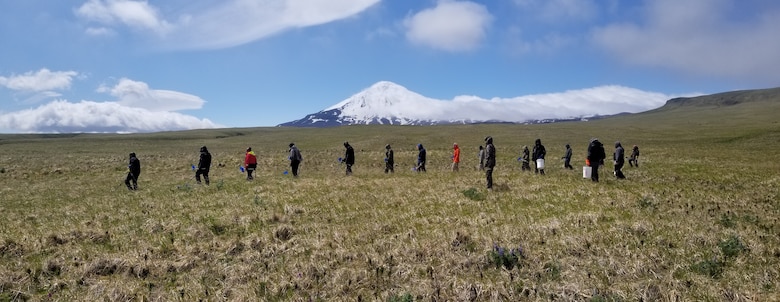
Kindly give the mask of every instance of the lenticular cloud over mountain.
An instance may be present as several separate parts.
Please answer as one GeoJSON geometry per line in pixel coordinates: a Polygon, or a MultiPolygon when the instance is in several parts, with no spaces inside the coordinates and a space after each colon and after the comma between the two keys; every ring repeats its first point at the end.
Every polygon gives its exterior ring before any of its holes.
{"type": "Polygon", "coordinates": [[[503,122],[523,123],[528,121],[584,118],[603,115],[611,115],[621,113],[635,113],[660,107],[673,96],[620,86],[606,86],[555,93],[530,95],[511,98],[495,98],[487,99],[476,96],[457,96],[451,100],[441,100],[425,97],[392,82],[382,81],[328,108],[299,120],[283,124],[281,126],[327,126],[353,124],[387,124],[416,125],[462,123],[503,122]]]}

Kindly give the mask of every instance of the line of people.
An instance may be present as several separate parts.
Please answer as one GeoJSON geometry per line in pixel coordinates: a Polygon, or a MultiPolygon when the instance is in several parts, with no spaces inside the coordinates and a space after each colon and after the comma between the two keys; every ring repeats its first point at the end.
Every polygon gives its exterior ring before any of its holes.
{"type": "MultiPolygon", "coordinates": [[[[536,138],[532,151],[529,151],[527,146],[523,146],[520,162],[522,171],[530,171],[530,162],[534,162],[534,170],[535,174],[545,175],[544,164],[546,149],[540,139],[536,138]]],[[[493,183],[492,173],[496,163],[496,150],[491,136],[486,136],[485,141],[485,146],[479,145],[479,170],[485,172],[488,189],[492,189],[493,183]]],[[[591,170],[591,180],[595,182],[599,181],[598,167],[603,166],[606,156],[603,145],[598,139],[594,138],[590,141],[587,151],[586,164],[591,170]]],[[[201,176],[206,185],[210,184],[209,173],[212,161],[212,157],[206,146],[201,146],[198,165],[191,167],[196,170],[195,177],[196,183],[201,184],[201,176]]],[[[137,190],[141,167],[140,162],[135,153],[131,153],[125,183],[129,190],[137,190]]],[[[614,174],[618,179],[624,179],[625,175],[621,172],[625,162],[624,150],[619,140],[615,145],[615,150],[613,154],[614,174]]],[[[250,146],[246,150],[242,172],[246,172],[247,180],[253,180],[257,165],[257,157],[250,146]]],[[[294,143],[289,143],[289,159],[293,177],[298,177],[300,164],[304,160],[300,151],[294,143]]],[[[349,142],[344,141],[345,153],[344,158],[339,158],[340,163],[345,164],[346,168],[345,172],[347,176],[352,175],[352,168],[355,163],[355,154],[354,149],[349,142]]],[[[419,172],[426,172],[427,152],[422,144],[417,144],[418,153],[417,160],[413,170],[419,172]]],[[[385,148],[385,173],[394,173],[395,160],[392,147],[388,144],[385,148]]],[[[460,155],[460,147],[454,142],[451,168],[453,172],[459,171],[460,155]]],[[[572,155],[572,150],[569,144],[565,144],[564,169],[573,169],[570,163],[572,155]]],[[[634,145],[628,162],[633,167],[638,167],[639,151],[638,146],[634,145]]]]}

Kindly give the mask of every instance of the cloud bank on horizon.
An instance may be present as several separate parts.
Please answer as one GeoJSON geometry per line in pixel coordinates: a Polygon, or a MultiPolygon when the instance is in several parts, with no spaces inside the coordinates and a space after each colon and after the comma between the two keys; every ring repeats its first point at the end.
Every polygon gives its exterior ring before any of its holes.
{"type": "Polygon", "coordinates": [[[342,116],[347,116],[359,121],[370,121],[376,118],[399,118],[411,120],[423,120],[485,122],[489,121],[522,122],[547,119],[565,119],[640,112],[660,107],[668,100],[677,96],[644,91],[632,88],[612,85],[554,93],[530,95],[508,98],[492,98],[488,99],[477,96],[466,95],[458,96],[450,100],[443,100],[426,97],[392,82],[382,81],[324,110],[340,109],[342,116]]]}
{"type": "Polygon", "coordinates": [[[515,0],[493,1],[445,0],[413,1],[367,0],[286,0],[264,1],[228,0],[83,0],[67,3],[33,0],[7,3],[0,16],[7,24],[0,31],[9,46],[0,51],[0,132],[142,132],[221,127],[260,126],[252,114],[235,114],[236,108],[261,107],[256,111],[266,114],[265,126],[303,116],[306,112],[290,113],[290,108],[322,108],[377,81],[388,80],[422,88],[426,94],[442,95],[465,94],[446,90],[463,87],[470,96],[458,96],[436,104],[461,112],[498,119],[518,106],[535,114],[565,113],[572,116],[587,115],[594,108],[635,112],[662,105],[659,99],[668,96],[766,87],[780,82],[780,34],[780,2],[757,0],[645,0],[636,2],[583,0],[515,0]],[[430,81],[433,77],[451,85],[443,87],[430,81]],[[690,88],[680,88],[681,78],[692,84],[690,88]],[[486,99],[489,95],[506,95],[510,97],[486,99]]]}
{"type": "MultiPolygon", "coordinates": [[[[205,101],[196,96],[173,91],[150,89],[146,83],[123,78],[114,87],[102,86],[96,90],[100,92],[109,93],[119,100],[105,102],[83,101],[75,103],[64,100],[57,100],[41,105],[36,108],[6,113],[0,112],[0,129],[9,129],[15,132],[48,133],[92,132],[114,132],[118,133],[137,132],[148,132],[210,128],[221,127],[207,119],[201,119],[175,112],[187,109],[200,109],[205,101]]],[[[71,71],[63,72],[53,72],[43,69],[36,72],[29,72],[22,75],[7,77],[0,77],[0,84],[12,90],[41,92],[68,88],[77,73],[71,71]]]]}

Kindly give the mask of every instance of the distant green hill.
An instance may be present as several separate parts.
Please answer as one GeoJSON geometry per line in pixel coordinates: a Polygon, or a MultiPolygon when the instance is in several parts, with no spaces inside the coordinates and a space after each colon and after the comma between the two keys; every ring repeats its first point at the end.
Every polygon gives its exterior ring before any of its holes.
{"type": "Polygon", "coordinates": [[[643,129],[650,129],[668,131],[666,135],[689,135],[697,137],[708,136],[727,136],[736,132],[748,131],[753,132],[758,130],[776,133],[780,127],[780,88],[734,91],[694,97],[684,97],[671,99],[662,107],[645,112],[623,116],[618,116],[604,119],[605,126],[619,127],[624,124],[643,129]]]}
{"type": "Polygon", "coordinates": [[[718,107],[731,106],[748,103],[780,103],[780,87],[776,88],[752,90],[744,90],[727,92],[701,96],[695,97],[682,97],[669,100],[660,110],[666,110],[679,107],[704,107],[713,106],[718,107]]]}

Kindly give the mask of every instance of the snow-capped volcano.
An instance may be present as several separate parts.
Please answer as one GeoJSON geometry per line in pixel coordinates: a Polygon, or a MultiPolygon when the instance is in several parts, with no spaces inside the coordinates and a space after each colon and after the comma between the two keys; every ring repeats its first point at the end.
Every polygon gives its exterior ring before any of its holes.
{"type": "Polygon", "coordinates": [[[406,125],[425,125],[447,123],[430,118],[433,110],[442,107],[441,101],[425,97],[409,90],[402,86],[388,81],[380,81],[368,88],[336,104],[317,113],[311,114],[302,119],[282,124],[279,126],[311,126],[315,127],[356,124],[383,124],[406,125]]]}
{"type": "Polygon", "coordinates": [[[639,112],[660,107],[671,96],[620,86],[606,86],[556,93],[529,95],[511,98],[498,98],[486,99],[475,96],[458,96],[451,100],[441,100],[429,98],[411,91],[400,85],[386,81],[382,81],[338,103],[319,112],[308,115],[302,119],[281,124],[279,126],[320,127],[359,124],[426,125],[441,124],[458,124],[491,122],[530,123],[586,119],[590,117],[639,112]]]}

